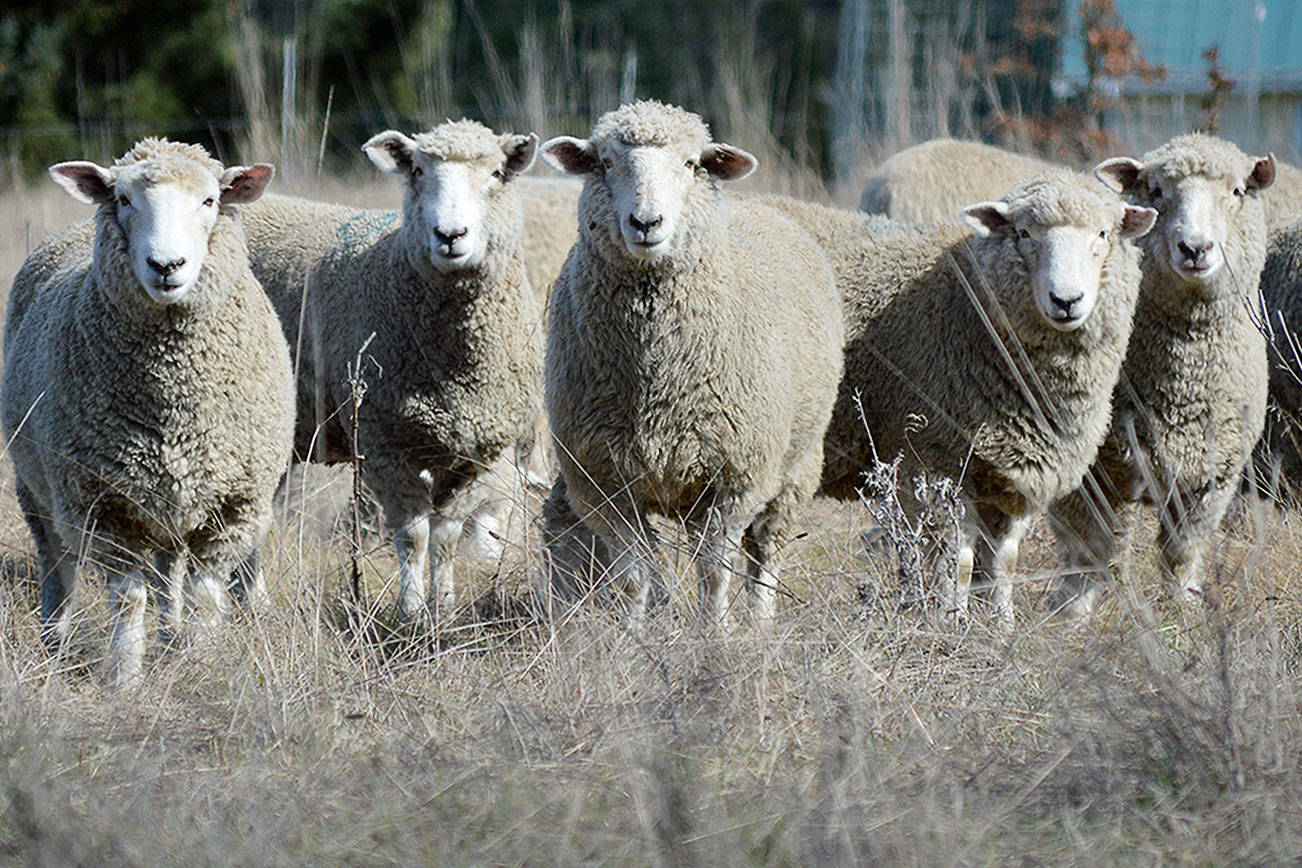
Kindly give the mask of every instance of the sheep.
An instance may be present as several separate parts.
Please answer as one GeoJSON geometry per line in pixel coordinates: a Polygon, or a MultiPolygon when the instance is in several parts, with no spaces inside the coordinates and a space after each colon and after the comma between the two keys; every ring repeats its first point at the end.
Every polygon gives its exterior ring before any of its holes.
{"type": "MultiPolygon", "coordinates": [[[[976,560],[993,583],[996,613],[1002,628],[1012,626],[1011,575],[1022,535],[1055,500],[1077,487],[1108,427],[1113,389],[1124,357],[1139,279],[1139,252],[1129,240],[1145,235],[1157,216],[1150,208],[1129,206],[1091,177],[1054,169],[1017,184],[1000,199],[969,205],[960,213],[975,234],[950,226],[919,228],[890,224],[883,219],[774,197],[764,199],[793,214],[831,256],[845,309],[846,333],[844,375],[824,443],[823,494],[840,499],[855,499],[873,462],[901,456],[903,477],[948,477],[959,482],[964,511],[956,574],[942,602],[951,615],[965,618],[971,573],[976,560]]],[[[916,517],[921,506],[902,490],[901,506],[916,517]]]]}
{"type": "Polygon", "coordinates": [[[880,165],[867,182],[859,207],[863,212],[886,215],[893,220],[912,223],[957,223],[962,208],[971,203],[996,199],[1017,182],[1058,166],[1034,157],[1022,155],[978,142],[943,138],[925,142],[898,152],[880,165]]]}
{"type": "Polygon", "coordinates": [[[1302,170],[1285,162],[1276,160],[1276,176],[1270,188],[1264,191],[1261,196],[1265,209],[1267,226],[1273,230],[1286,228],[1302,217],[1302,170]]]}
{"type": "Polygon", "coordinates": [[[199,146],[146,137],[108,168],[84,161],[58,163],[49,169],[53,179],[79,201],[99,206],[93,226],[77,225],[36,250],[16,275],[8,306],[0,415],[15,466],[17,496],[39,554],[44,632],[47,643],[59,644],[68,632],[68,596],[74,589],[82,559],[105,568],[114,616],[108,659],[110,681],[123,685],[142,673],[147,576],[162,579],[162,633],[167,639],[179,628],[186,582],[206,624],[214,622],[225,607],[225,575],[260,544],[269,527],[274,491],[290,454],[294,407],[289,354],[272,309],[250,269],[237,207],[261,196],[274,170],[267,164],[224,168],[199,146]]]}
{"type": "Polygon", "coordinates": [[[1143,276],[1133,333],[1116,393],[1111,428],[1085,485],[1050,510],[1068,572],[1053,593],[1053,603],[1070,618],[1089,614],[1103,585],[1095,576],[1109,569],[1124,522],[1125,504],[1142,499],[1157,504],[1161,520],[1158,535],[1160,568],[1179,601],[1199,596],[1201,552],[1239,486],[1250,452],[1263,428],[1267,382],[1266,342],[1259,329],[1258,282],[1266,253],[1266,220],[1260,193],[1271,185],[1276,169],[1273,156],[1249,157],[1229,142],[1203,134],[1180,135],[1137,160],[1121,157],[1102,162],[1095,172],[1135,204],[1150,205],[1160,212],[1156,229],[1141,242],[1143,276]]]}
{"type": "Polygon", "coordinates": [[[526,271],[545,313],[550,288],[577,238],[576,214],[578,199],[583,185],[570,178],[526,176],[519,179],[520,189],[524,204],[524,230],[522,245],[526,271]]]}
{"type": "Polygon", "coordinates": [[[567,503],[610,550],[616,582],[631,593],[631,624],[643,617],[657,573],[648,511],[684,519],[699,542],[696,558],[703,616],[719,626],[729,618],[729,575],[738,552],[745,549],[752,615],[760,625],[772,621],[778,584],[776,552],[789,532],[794,507],[814,493],[822,460],[822,438],[840,377],[842,329],[832,275],[822,251],[793,222],[765,206],[723,197],[719,184],[749,175],[757,160],[739,148],[715,142],[699,115],[654,101],[636,101],[601,116],[588,139],[559,136],[542,146],[543,159],[557,170],[586,179],[579,204],[579,239],[553,287],[546,348],[544,394],[567,503]]]}
{"type": "Polygon", "coordinates": [[[298,393],[297,459],[330,463],[350,459],[351,383],[360,359],[367,388],[357,414],[361,477],[382,507],[400,562],[398,617],[405,622],[450,610],[455,602],[453,559],[462,524],[510,469],[516,449],[527,450],[541,402],[541,315],[521,256],[522,204],[515,178],[533,164],[537,135],[498,135],[476,121],[450,121],[413,137],[391,130],[372,136],[362,148],[379,168],[406,180],[402,212],[368,211],[272,196],[245,210],[252,264],[274,304],[297,359],[298,393]],[[427,564],[431,582],[427,601],[425,578],[427,564]]]}
{"type": "Polygon", "coordinates": [[[1302,221],[1270,233],[1260,286],[1265,316],[1269,363],[1268,384],[1268,410],[1265,430],[1256,450],[1258,483],[1270,490],[1277,477],[1295,492],[1302,480],[1302,376],[1302,301],[1302,221]]]}

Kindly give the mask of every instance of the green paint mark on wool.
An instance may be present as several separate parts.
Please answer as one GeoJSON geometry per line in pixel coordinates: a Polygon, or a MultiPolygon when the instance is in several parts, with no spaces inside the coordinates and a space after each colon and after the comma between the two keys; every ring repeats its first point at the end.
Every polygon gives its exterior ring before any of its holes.
{"type": "Polygon", "coordinates": [[[339,244],[351,248],[366,246],[394,226],[398,218],[398,211],[367,211],[354,216],[337,227],[336,234],[339,244]]]}

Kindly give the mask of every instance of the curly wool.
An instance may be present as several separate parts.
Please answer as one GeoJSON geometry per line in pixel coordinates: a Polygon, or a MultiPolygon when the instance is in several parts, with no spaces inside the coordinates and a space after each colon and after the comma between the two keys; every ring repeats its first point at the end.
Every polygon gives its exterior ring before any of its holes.
{"type": "Polygon", "coordinates": [[[712,140],[708,125],[695,113],[653,100],[639,100],[603,114],[594,126],[590,139],[594,144],[609,138],[629,146],[666,146],[672,143],[679,143],[694,148],[704,149],[712,140]]]}
{"type": "Polygon", "coordinates": [[[1176,179],[1198,176],[1220,181],[1235,182],[1242,180],[1247,174],[1244,169],[1246,157],[1237,146],[1223,139],[1202,133],[1195,132],[1178,136],[1144,154],[1140,161],[1145,166],[1147,171],[1165,178],[1176,179]]]}
{"type": "Polygon", "coordinates": [[[211,156],[204,147],[196,144],[172,141],[164,138],[146,137],[138,142],[114,162],[115,169],[147,161],[150,165],[145,176],[152,184],[174,178],[188,166],[199,165],[214,175],[219,178],[223,170],[222,164],[211,156]]]}
{"type": "Polygon", "coordinates": [[[1287,484],[1295,496],[1302,492],[1302,385],[1299,381],[1302,365],[1297,348],[1302,332],[1302,222],[1270,233],[1267,255],[1260,282],[1268,342],[1268,412],[1265,430],[1256,452],[1260,484],[1270,485],[1277,464],[1281,481],[1287,484]]]}
{"type": "Polygon", "coordinates": [[[481,123],[467,119],[448,121],[429,131],[420,133],[412,137],[420,150],[442,160],[471,162],[480,159],[501,158],[500,136],[481,123]]]}
{"type": "Polygon", "coordinates": [[[288,454],[293,423],[292,380],[287,349],[275,315],[248,267],[243,233],[237,219],[225,214],[217,218],[199,280],[184,300],[163,309],[149,301],[133,272],[112,205],[104,205],[92,221],[77,223],[37,249],[15,278],[6,330],[3,414],[21,487],[32,495],[35,507],[63,530],[90,528],[132,551],[187,545],[198,557],[231,564],[254,549],[270,523],[272,496],[288,454]]]}

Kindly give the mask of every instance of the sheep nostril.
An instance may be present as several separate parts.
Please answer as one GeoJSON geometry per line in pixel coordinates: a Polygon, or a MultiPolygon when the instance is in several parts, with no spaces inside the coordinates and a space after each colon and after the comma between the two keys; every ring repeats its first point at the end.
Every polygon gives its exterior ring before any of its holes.
{"type": "Polygon", "coordinates": [[[161,261],[153,257],[147,257],[146,261],[149,266],[161,276],[166,276],[171,274],[184,265],[185,259],[180,257],[166,261],[161,261]]]}
{"type": "Polygon", "coordinates": [[[1187,258],[1196,262],[1203,260],[1211,249],[1213,245],[1209,242],[1195,245],[1191,245],[1182,240],[1178,242],[1177,246],[1181,254],[1187,258]]]}
{"type": "Polygon", "coordinates": [[[628,219],[631,227],[636,231],[643,234],[660,225],[663,219],[660,215],[644,222],[631,214],[628,219]]]}
{"type": "Polygon", "coordinates": [[[445,245],[450,245],[467,234],[469,228],[463,227],[461,228],[445,231],[440,228],[435,228],[434,233],[440,242],[445,245]]]}
{"type": "Polygon", "coordinates": [[[1081,300],[1081,296],[1079,295],[1069,299],[1065,299],[1051,293],[1050,298],[1051,303],[1061,312],[1068,312],[1081,300]]]}

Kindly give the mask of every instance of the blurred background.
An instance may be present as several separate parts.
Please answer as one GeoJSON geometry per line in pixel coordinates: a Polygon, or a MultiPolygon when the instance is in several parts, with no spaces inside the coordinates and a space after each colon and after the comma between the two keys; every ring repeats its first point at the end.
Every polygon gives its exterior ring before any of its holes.
{"type": "Polygon", "coordinates": [[[636,96],[679,103],[704,115],[719,137],[752,150],[764,160],[767,186],[854,203],[862,178],[885,154],[938,135],[974,137],[1078,165],[1121,151],[1141,151],[1194,127],[1218,132],[1250,151],[1273,150],[1281,159],[1296,161],[1302,143],[1302,0],[742,0],[548,0],[65,0],[7,0],[0,12],[0,189],[31,184],[52,161],[75,158],[108,160],[144,134],[163,134],[205,144],[224,160],[272,159],[289,183],[359,168],[359,144],[381,128],[422,129],[447,117],[472,116],[500,129],[583,134],[598,114],[636,96]]]}

